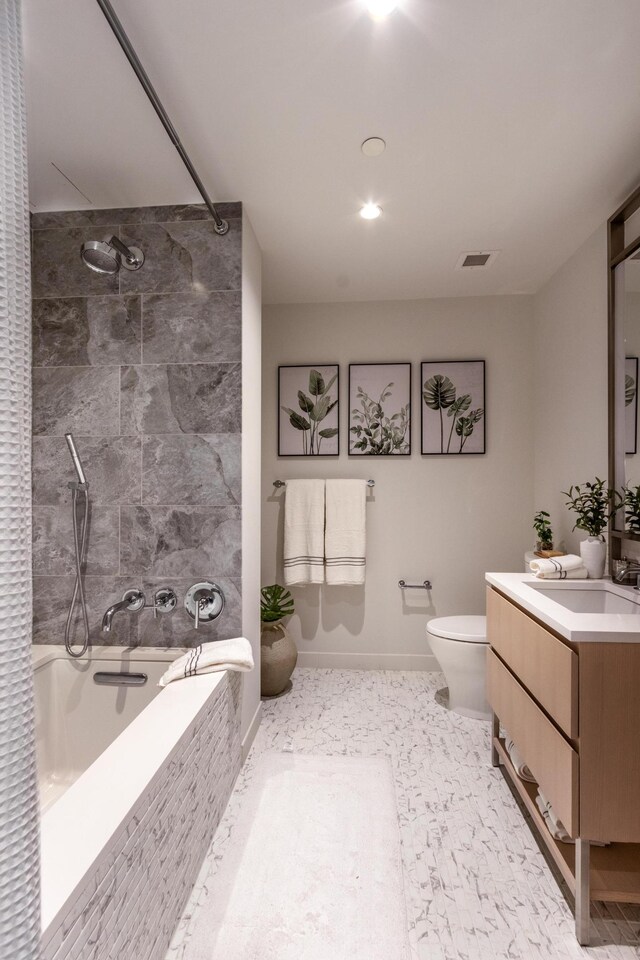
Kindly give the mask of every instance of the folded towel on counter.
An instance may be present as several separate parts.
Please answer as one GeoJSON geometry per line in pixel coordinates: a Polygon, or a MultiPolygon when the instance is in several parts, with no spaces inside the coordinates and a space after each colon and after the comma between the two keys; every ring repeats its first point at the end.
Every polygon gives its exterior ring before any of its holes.
{"type": "Polygon", "coordinates": [[[284,531],[284,581],[286,585],[323,583],[324,577],[325,481],[313,479],[307,480],[287,480],[286,487],[284,531]]]}
{"type": "Polygon", "coordinates": [[[366,525],[366,502],[367,482],[363,480],[326,480],[326,516],[325,549],[326,578],[327,584],[364,584],[365,579],[366,525]]]}
{"type": "Polygon", "coordinates": [[[588,575],[583,563],[581,557],[569,554],[561,557],[544,559],[539,557],[530,562],[530,570],[537,578],[546,579],[585,579],[588,575]]]}
{"type": "Polygon", "coordinates": [[[588,578],[588,572],[585,566],[574,570],[553,573],[535,574],[536,578],[555,581],[561,580],[586,579],[588,578]]]}
{"type": "Polygon", "coordinates": [[[507,735],[505,735],[505,747],[508,753],[514,768],[521,779],[529,782],[536,783],[536,781],[528,767],[521,756],[513,740],[507,735]]]}
{"type": "Polygon", "coordinates": [[[227,670],[245,672],[252,670],[254,666],[252,651],[249,641],[242,637],[227,640],[210,642],[199,645],[174,661],[162,676],[158,685],[164,687],[173,681],[198,675],[227,670]]]}

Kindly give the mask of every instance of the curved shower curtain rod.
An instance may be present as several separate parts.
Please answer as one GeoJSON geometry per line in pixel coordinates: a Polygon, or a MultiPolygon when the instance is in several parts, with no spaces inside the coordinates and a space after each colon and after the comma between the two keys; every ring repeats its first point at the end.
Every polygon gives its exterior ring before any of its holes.
{"type": "Polygon", "coordinates": [[[229,231],[229,223],[221,217],[206,190],[185,149],[172,123],[126,33],[109,0],[97,0],[97,2],[158,116],[200,193],[214,220],[214,229],[218,234],[223,235],[229,231]]]}

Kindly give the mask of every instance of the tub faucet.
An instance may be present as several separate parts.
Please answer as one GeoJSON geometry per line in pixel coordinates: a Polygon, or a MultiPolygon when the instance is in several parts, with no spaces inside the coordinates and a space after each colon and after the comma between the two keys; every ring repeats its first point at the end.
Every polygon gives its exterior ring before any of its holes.
{"type": "Polygon", "coordinates": [[[106,633],[110,632],[113,618],[116,613],[122,610],[126,610],[130,612],[139,612],[145,605],[145,595],[141,590],[134,588],[125,592],[121,601],[116,602],[109,607],[105,613],[102,620],[102,631],[106,633]]]}

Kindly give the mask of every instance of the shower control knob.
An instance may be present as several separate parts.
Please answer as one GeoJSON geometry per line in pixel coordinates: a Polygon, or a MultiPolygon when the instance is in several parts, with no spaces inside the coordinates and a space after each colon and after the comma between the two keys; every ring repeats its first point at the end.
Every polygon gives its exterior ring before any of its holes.
{"type": "Polygon", "coordinates": [[[195,584],[187,591],[184,602],[188,615],[195,621],[194,626],[197,630],[201,623],[208,623],[218,618],[224,609],[225,597],[221,588],[216,582],[204,581],[195,584]]]}
{"type": "Polygon", "coordinates": [[[154,595],[153,611],[155,619],[160,614],[170,613],[177,607],[177,596],[174,590],[169,587],[163,587],[158,589],[154,595]]]}

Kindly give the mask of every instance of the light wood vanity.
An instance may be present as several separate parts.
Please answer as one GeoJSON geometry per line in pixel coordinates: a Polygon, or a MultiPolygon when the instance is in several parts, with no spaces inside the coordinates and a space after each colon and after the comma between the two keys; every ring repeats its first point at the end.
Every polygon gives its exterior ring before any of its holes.
{"type": "MultiPolygon", "coordinates": [[[[624,642],[568,639],[503,592],[494,584],[487,589],[487,624],[489,645],[487,668],[488,699],[493,711],[492,763],[501,765],[533,818],[541,837],[575,897],[576,935],[581,944],[589,944],[590,900],[640,903],[640,642],[624,642]],[[507,730],[538,783],[576,844],[556,842],[549,832],[535,802],[536,785],[522,781],[515,772],[499,734],[500,725],[507,730]],[[608,842],[606,847],[590,846],[590,841],[608,842]]],[[[488,575],[505,579],[519,575],[488,575]]]]}

